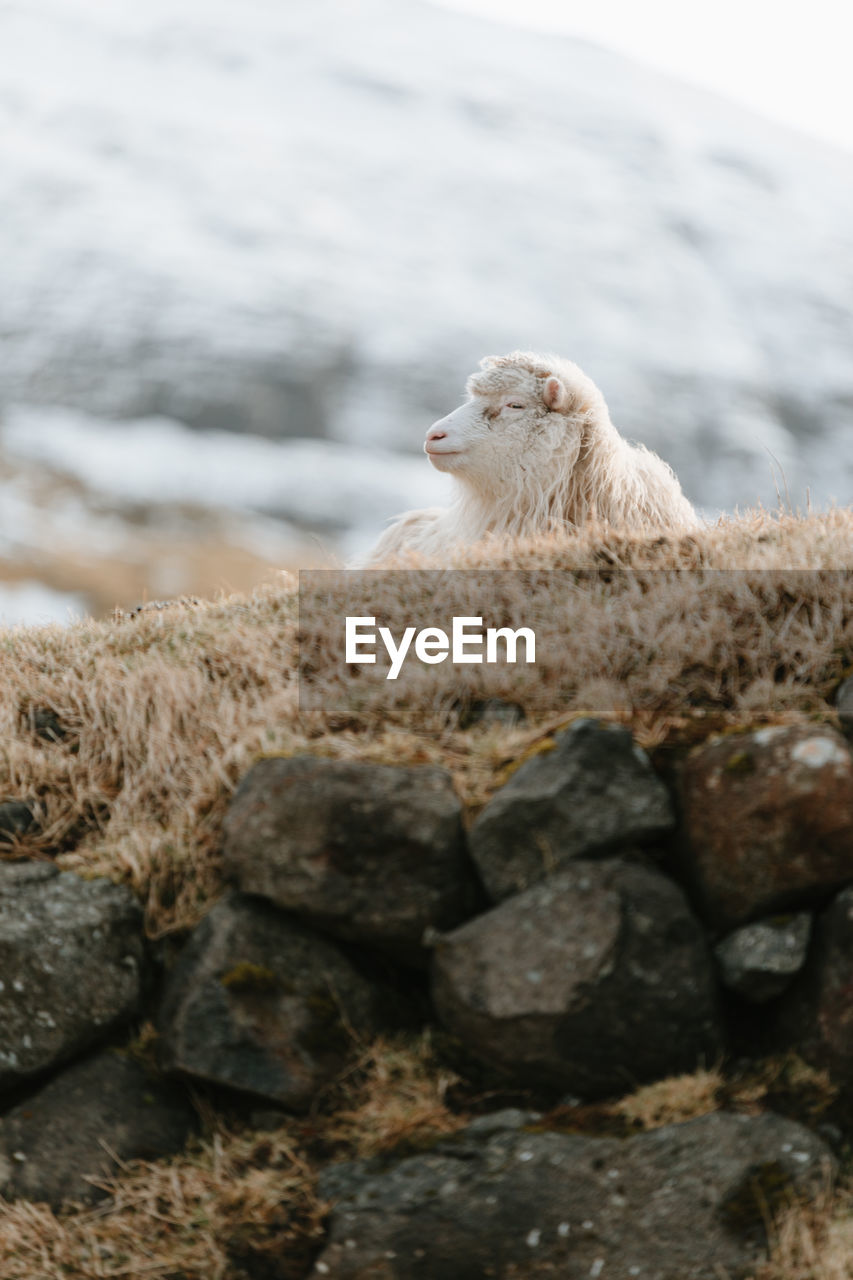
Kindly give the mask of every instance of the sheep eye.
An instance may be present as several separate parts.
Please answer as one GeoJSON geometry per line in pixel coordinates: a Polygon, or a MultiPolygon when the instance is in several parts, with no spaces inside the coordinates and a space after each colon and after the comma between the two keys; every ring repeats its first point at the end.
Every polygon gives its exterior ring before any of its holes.
{"type": "Polygon", "coordinates": [[[523,409],[525,406],[521,404],[517,403],[508,403],[503,407],[511,409],[523,409]]]}

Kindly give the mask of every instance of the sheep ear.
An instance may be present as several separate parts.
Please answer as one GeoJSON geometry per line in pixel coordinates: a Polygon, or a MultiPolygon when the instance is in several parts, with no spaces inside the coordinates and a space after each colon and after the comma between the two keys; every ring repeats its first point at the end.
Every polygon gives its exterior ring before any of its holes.
{"type": "Polygon", "coordinates": [[[561,411],[568,407],[569,399],[568,392],[559,378],[552,376],[546,380],[543,390],[544,402],[549,410],[561,411]]]}

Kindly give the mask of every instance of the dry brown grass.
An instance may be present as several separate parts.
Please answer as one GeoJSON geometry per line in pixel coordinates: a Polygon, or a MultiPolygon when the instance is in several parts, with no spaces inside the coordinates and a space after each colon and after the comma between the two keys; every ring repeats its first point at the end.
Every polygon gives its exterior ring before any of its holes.
{"type": "Polygon", "coordinates": [[[206,1116],[211,1135],[177,1158],[157,1163],[133,1162],[118,1170],[115,1179],[102,1183],[112,1198],[96,1209],[55,1213],[44,1205],[0,1202],[0,1274],[4,1280],[138,1280],[243,1280],[248,1276],[274,1275],[279,1280],[302,1277],[322,1239],[324,1209],[315,1192],[317,1164],[332,1155],[337,1159],[364,1157],[396,1148],[418,1148],[460,1128],[465,1117],[451,1114],[444,1103],[445,1088],[453,1079],[437,1063],[428,1037],[381,1039],[365,1048],[330,1102],[340,1103],[307,1120],[282,1117],[280,1128],[260,1133],[230,1131],[208,1108],[206,1116]]]}
{"type": "Polygon", "coordinates": [[[837,569],[853,561],[853,513],[838,511],[802,519],[755,514],[682,538],[628,538],[600,530],[465,553],[459,574],[322,575],[311,579],[302,601],[302,647],[308,669],[300,709],[296,680],[297,594],[291,576],[247,596],[155,609],[111,621],[0,631],[0,795],[34,802],[41,828],[1,856],[56,856],[66,868],[127,881],[143,902],[151,935],[192,924],[222,888],[218,850],[221,821],[231,790],[258,753],[299,752],[402,763],[435,762],[450,768],[472,813],[524,752],[539,749],[552,731],[580,713],[620,719],[649,747],[691,743],[715,729],[835,716],[828,699],[853,658],[853,580],[837,569]],[[343,615],[351,607],[363,613],[368,604],[388,624],[435,621],[434,614],[482,612],[488,622],[535,626],[539,645],[535,667],[408,668],[396,683],[349,673],[343,662],[343,615]],[[486,695],[521,701],[529,718],[521,729],[460,728],[460,705],[486,695]],[[33,733],[32,713],[52,709],[68,733],[63,741],[45,741],[33,733]],[[511,564],[524,572],[494,573],[511,564]]]}
{"type": "Polygon", "coordinates": [[[645,1131],[688,1121],[724,1108],[743,1114],[758,1114],[768,1108],[814,1127],[823,1120],[841,1093],[840,1085],[832,1082],[827,1072],[812,1066],[792,1051],[755,1061],[737,1072],[726,1075],[721,1065],[664,1078],[639,1087],[623,1097],[590,1105],[559,1106],[545,1119],[557,1128],[602,1130],[626,1133],[645,1131]]]}
{"type": "Polygon", "coordinates": [[[720,1110],[723,1079],[721,1072],[715,1069],[670,1077],[639,1088],[613,1105],[612,1109],[615,1114],[623,1116],[636,1127],[647,1130],[685,1121],[720,1110]]]}
{"type": "Polygon", "coordinates": [[[847,1189],[832,1197],[828,1197],[811,1212],[803,1207],[792,1208],[780,1221],[774,1233],[770,1260],[765,1273],[758,1276],[756,1280],[850,1280],[853,1275],[853,1192],[847,1189]]]}
{"type": "Polygon", "coordinates": [[[217,848],[219,824],[227,795],[256,752],[289,747],[294,734],[295,683],[293,673],[295,594],[287,588],[259,592],[255,597],[147,611],[122,621],[0,631],[0,796],[34,801],[41,832],[8,851],[9,856],[42,855],[60,849],[59,863],[80,872],[127,880],[145,905],[152,932],[191,921],[219,887],[217,848]],[[43,707],[53,711],[68,735],[61,741],[43,740],[32,731],[32,713],[43,707]]]}
{"type": "Polygon", "coordinates": [[[769,1259],[753,1273],[749,1280],[853,1280],[853,1191],[849,1184],[843,1184],[831,1194],[826,1192],[811,1204],[796,1203],[781,1212],[769,1226],[769,1259]]]}
{"type": "Polygon", "coordinates": [[[433,1053],[430,1037],[427,1032],[415,1044],[404,1038],[379,1038],[363,1051],[350,1073],[354,1082],[342,1095],[341,1104],[335,1108],[328,1130],[328,1139],[364,1156],[378,1155],[396,1148],[415,1148],[432,1143],[437,1137],[457,1131],[466,1122],[464,1117],[449,1110],[445,1101],[447,1090],[459,1078],[445,1068],[433,1053]]]}
{"type": "Polygon", "coordinates": [[[304,1276],[308,1260],[322,1237],[323,1208],[313,1191],[313,1171],[302,1151],[295,1121],[272,1133],[241,1135],[219,1131],[193,1151],[171,1161],[152,1165],[136,1161],[106,1185],[113,1195],[104,1207],[57,1215],[45,1205],[0,1202],[0,1272],[5,1280],[138,1280],[224,1280],[261,1272],[265,1260],[275,1259],[277,1276],[284,1280],[304,1276]]]}

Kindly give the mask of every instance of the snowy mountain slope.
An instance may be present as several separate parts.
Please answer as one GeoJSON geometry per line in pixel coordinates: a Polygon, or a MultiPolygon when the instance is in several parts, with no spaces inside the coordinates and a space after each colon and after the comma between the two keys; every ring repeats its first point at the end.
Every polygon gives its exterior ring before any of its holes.
{"type": "MultiPolygon", "coordinates": [[[[414,458],[378,448],[367,451],[326,440],[275,441],[221,431],[199,433],[167,418],[138,419],[125,423],[101,420],[76,410],[33,407],[8,409],[1,439],[11,457],[50,468],[78,481],[86,492],[110,494],[119,503],[130,507],[162,504],[179,509],[207,503],[220,511],[259,511],[329,536],[353,526],[365,528],[406,493],[418,507],[448,500],[449,481],[414,458]]],[[[0,513],[0,551],[4,522],[0,513]]]]}
{"type": "Polygon", "coordinates": [[[0,404],[62,404],[110,419],[163,415],[197,428],[241,430],[272,436],[327,435],[347,444],[418,448],[429,420],[457,403],[464,375],[483,353],[520,346],[554,350],[576,359],[603,386],[620,429],[659,448],[678,469],[692,497],[709,507],[774,499],[770,454],[778,460],[793,501],[853,498],[853,161],[590,45],[501,27],[412,0],[231,0],[20,0],[0,5],[0,404]]]}

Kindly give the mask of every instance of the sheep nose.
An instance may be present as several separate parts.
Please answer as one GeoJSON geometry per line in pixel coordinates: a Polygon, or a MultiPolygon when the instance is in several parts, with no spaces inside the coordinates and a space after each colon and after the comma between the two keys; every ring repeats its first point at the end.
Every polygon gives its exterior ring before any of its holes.
{"type": "Polygon", "coordinates": [[[437,425],[436,425],[427,432],[426,439],[427,442],[440,440],[447,438],[447,432],[443,430],[437,425]]]}

